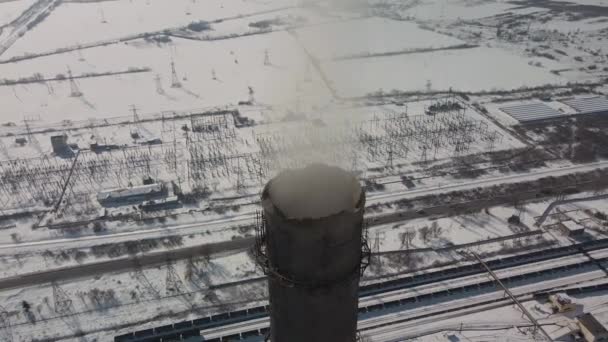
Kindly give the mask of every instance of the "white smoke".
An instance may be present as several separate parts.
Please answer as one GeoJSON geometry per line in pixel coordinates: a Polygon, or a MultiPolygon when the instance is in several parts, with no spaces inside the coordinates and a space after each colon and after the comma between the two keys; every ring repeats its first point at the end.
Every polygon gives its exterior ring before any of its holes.
{"type": "MultiPolygon", "coordinates": [[[[275,103],[283,103],[283,106],[275,106],[273,120],[285,120],[291,122],[281,127],[279,132],[270,132],[269,135],[275,138],[274,147],[278,151],[273,162],[276,171],[287,168],[298,168],[313,163],[323,163],[336,166],[355,172],[366,169],[361,163],[360,146],[357,146],[354,134],[356,127],[356,113],[350,113],[348,109],[340,105],[342,99],[334,97],[327,79],[324,79],[322,74],[328,66],[308,49],[309,45],[302,42],[297,29],[289,32],[302,51],[303,58],[285,83],[278,86],[275,103]]],[[[326,1],[304,0],[299,4],[307,10],[323,17],[325,21],[337,22],[359,17],[368,10],[367,0],[334,0],[326,1]]],[[[330,50],[334,46],[345,42],[337,40],[342,38],[321,29],[312,31],[317,35],[311,38],[310,31],[306,39],[308,43],[313,39],[316,47],[325,47],[330,50]]],[[[350,36],[358,44],[367,45],[356,33],[350,36]]],[[[331,25],[319,25],[331,30],[331,25]]],[[[352,75],[354,82],[358,81],[356,75],[352,75]]]]}

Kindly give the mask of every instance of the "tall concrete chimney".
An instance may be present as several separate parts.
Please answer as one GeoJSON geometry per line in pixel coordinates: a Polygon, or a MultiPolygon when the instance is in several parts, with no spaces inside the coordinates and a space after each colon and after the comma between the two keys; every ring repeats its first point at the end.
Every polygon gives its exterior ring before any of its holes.
{"type": "Polygon", "coordinates": [[[257,245],[259,261],[268,276],[271,314],[271,342],[356,342],[359,280],[364,257],[369,250],[364,236],[363,219],[365,195],[357,179],[352,175],[338,168],[318,164],[301,169],[284,171],[267,184],[262,194],[263,220],[259,225],[257,245]]]}

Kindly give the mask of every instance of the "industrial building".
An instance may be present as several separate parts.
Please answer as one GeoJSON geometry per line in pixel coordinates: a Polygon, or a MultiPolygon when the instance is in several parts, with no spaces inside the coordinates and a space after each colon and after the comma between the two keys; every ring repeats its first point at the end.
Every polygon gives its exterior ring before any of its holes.
{"type": "Polygon", "coordinates": [[[126,188],[117,188],[100,191],[97,195],[98,202],[105,205],[116,204],[127,202],[139,202],[148,201],[164,195],[165,190],[162,184],[155,183],[152,184],[137,186],[126,188]]]}
{"type": "Polygon", "coordinates": [[[67,135],[64,134],[62,135],[51,136],[51,143],[53,151],[56,155],[60,155],[66,153],[69,149],[68,143],[68,139],[67,135]]]}
{"type": "Polygon", "coordinates": [[[585,232],[585,226],[581,224],[571,220],[567,220],[569,221],[563,221],[559,223],[559,227],[564,234],[565,235],[572,237],[580,236],[584,234],[585,232]]]}
{"type": "Polygon", "coordinates": [[[578,325],[580,329],[581,333],[587,342],[601,342],[608,341],[608,330],[590,313],[586,313],[578,318],[578,325]]]}
{"type": "Polygon", "coordinates": [[[142,210],[146,211],[165,210],[177,208],[181,205],[177,196],[169,196],[169,197],[153,200],[147,201],[142,203],[142,210]]]}
{"type": "Polygon", "coordinates": [[[558,101],[573,109],[576,112],[558,110],[542,102],[537,102],[513,105],[499,108],[506,113],[521,124],[527,124],[559,119],[582,115],[604,115],[608,114],[608,100],[606,97],[596,96],[597,97],[577,98],[558,101]]]}
{"type": "Polygon", "coordinates": [[[594,115],[603,115],[608,114],[608,99],[605,97],[598,96],[594,97],[578,98],[562,101],[562,102],[567,105],[574,109],[581,114],[594,115]]]}
{"type": "Polygon", "coordinates": [[[567,115],[552,108],[543,103],[533,103],[514,105],[515,106],[501,107],[500,109],[522,124],[547,120],[560,119],[568,116],[567,115]]]}
{"type": "Polygon", "coordinates": [[[553,294],[549,296],[549,300],[551,304],[553,311],[556,312],[562,313],[576,310],[576,305],[566,294],[558,293],[557,294],[553,294]]]}
{"type": "Polygon", "coordinates": [[[367,249],[363,226],[363,212],[365,195],[357,179],[350,174],[338,168],[321,165],[313,165],[302,169],[285,171],[268,183],[262,194],[263,219],[259,228],[257,241],[258,261],[267,275],[270,299],[270,337],[273,342],[354,342],[357,336],[357,323],[359,280],[367,249]]]}

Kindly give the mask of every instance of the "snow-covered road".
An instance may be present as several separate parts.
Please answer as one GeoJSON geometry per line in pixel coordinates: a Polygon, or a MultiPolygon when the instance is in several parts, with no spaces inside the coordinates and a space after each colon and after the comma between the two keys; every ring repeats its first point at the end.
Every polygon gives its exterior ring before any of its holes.
{"type": "Polygon", "coordinates": [[[486,187],[496,185],[521,182],[534,180],[549,176],[561,176],[573,173],[590,171],[600,168],[608,167],[608,161],[602,161],[582,165],[560,166],[559,168],[547,169],[512,175],[489,178],[480,179],[463,182],[453,183],[415,189],[416,190],[387,192],[367,196],[366,204],[374,204],[384,202],[388,200],[392,201],[441,193],[469,189],[479,187],[486,187]]]}
{"type": "MultiPolygon", "coordinates": [[[[86,236],[67,238],[52,239],[0,245],[0,254],[12,254],[41,251],[51,248],[55,249],[80,248],[109,243],[115,243],[134,240],[156,238],[177,235],[186,235],[199,233],[206,230],[211,231],[224,229],[228,226],[253,223],[255,215],[255,209],[217,220],[212,220],[182,225],[166,226],[150,229],[132,231],[101,235],[86,236]]],[[[557,168],[526,173],[455,183],[439,186],[432,186],[410,190],[395,191],[390,193],[370,194],[367,199],[368,205],[408,198],[418,197],[451,191],[462,190],[499,184],[514,183],[533,180],[549,176],[561,176],[574,173],[590,171],[608,166],[608,161],[603,161],[581,165],[565,166],[557,168]]]]}

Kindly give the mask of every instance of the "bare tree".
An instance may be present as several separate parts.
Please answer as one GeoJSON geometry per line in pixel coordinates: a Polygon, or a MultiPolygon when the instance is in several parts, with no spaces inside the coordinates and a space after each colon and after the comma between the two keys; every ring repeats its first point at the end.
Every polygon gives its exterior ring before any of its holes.
{"type": "Polygon", "coordinates": [[[429,227],[425,226],[421,228],[420,227],[419,231],[421,238],[425,243],[428,243],[430,239],[430,231],[429,227]]]}
{"type": "Polygon", "coordinates": [[[416,231],[411,229],[407,229],[404,233],[400,233],[401,241],[401,248],[407,250],[405,251],[409,251],[411,243],[415,238],[416,236],[416,231]]]}
{"type": "Polygon", "coordinates": [[[430,229],[430,233],[433,238],[438,238],[442,235],[443,231],[441,227],[438,225],[436,221],[434,221],[431,225],[430,229]]]}

